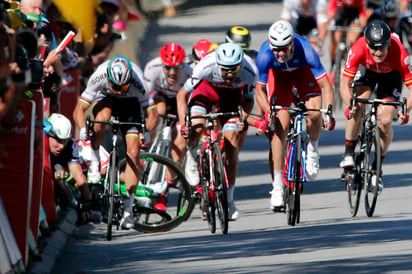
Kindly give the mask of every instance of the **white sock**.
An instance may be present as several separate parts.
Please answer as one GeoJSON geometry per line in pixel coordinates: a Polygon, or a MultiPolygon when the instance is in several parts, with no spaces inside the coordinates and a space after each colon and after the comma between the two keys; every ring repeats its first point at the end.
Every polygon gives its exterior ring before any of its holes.
{"type": "Polygon", "coordinates": [[[274,180],[272,184],[273,186],[273,188],[283,188],[283,171],[281,170],[279,171],[274,171],[274,180]]]}
{"type": "Polygon", "coordinates": [[[129,192],[129,194],[124,200],[123,208],[125,212],[126,211],[130,213],[132,212],[134,202],[135,194],[130,194],[129,192]]]}
{"type": "Polygon", "coordinates": [[[307,152],[309,153],[314,152],[318,152],[318,140],[309,139],[309,142],[307,146],[307,152]]]}
{"type": "Polygon", "coordinates": [[[228,201],[233,201],[234,199],[234,193],[235,185],[231,185],[227,190],[227,195],[228,201]]]}

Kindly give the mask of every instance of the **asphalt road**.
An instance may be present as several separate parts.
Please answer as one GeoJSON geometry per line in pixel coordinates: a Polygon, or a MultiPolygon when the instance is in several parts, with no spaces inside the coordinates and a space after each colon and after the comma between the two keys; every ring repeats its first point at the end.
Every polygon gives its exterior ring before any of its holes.
{"type": "MultiPolygon", "coordinates": [[[[269,208],[270,176],[268,170],[268,143],[265,137],[255,135],[251,129],[240,157],[240,165],[235,196],[236,203],[241,213],[240,219],[229,224],[229,234],[223,235],[218,229],[215,235],[208,232],[207,223],[201,220],[198,206],[194,211],[191,218],[173,231],[155,234],[144,234],[133,231],[115,231],[112,242],[105,241],[105,224],[96,225],[90,224],[77,228],[55,264],[54,273],[243,273],[412,273],[412,247],[412,144],[410,140],[411,126],[394,125],[395,137],[383,166],[384,189],[378,200],[376,211],[372,218],[367,218],[362,202],[357,218],[350,217],[343,184],[338,181],[341,171],[338,167],[344,147],[344,117],[339,112],[337,127],[333,132],[323,132],[320,141],[320,159],[321,171],[316,181],[307,184],[302,199],[301,223],[293,227],[287,226],[285,213],[274,214],[269,208]]],[[[266,37],[267,29],[279,16],[280,2],[254,1],[250,4],[245,3],[228,5],[211,4],[180,9],[175,18],[161,18],[150,23],[138,53],[140,63],[144,64],[156,55],[162,44],[173,41],[178,42],[190,52],[191,47],[198,39],[205,38],[218,42],[224,41],[224,32],[233,24],[242,24],[250,28],[252,35],[252,48],[258,49],[261,43],[266,37]]]]}

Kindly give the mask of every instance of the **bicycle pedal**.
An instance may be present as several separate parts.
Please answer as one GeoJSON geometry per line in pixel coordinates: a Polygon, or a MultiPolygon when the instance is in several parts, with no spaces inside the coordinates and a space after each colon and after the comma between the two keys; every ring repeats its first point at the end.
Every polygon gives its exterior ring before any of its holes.
{"type": "Polygon", "coordinates": [[[280,207],[276,207],[272,208],[272,211],[275,213],[281,213],[285,212],[285,207],[283,206],[278,206],[280,207]]]}

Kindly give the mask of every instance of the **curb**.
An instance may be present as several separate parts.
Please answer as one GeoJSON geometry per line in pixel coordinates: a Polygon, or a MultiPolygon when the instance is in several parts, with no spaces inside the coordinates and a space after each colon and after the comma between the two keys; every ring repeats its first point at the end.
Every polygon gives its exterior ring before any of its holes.
{"type": "Polygon", "coordinates": [[[72,234],[76,227],[77,213],[75,209],[69,209],[65,215],[63,221],[57,224],[56,229],[52,232],[50,237],[45,238],[46,243],[44,248],[41,253],[41,259],[38,261],[34,261],[30,263],[27,269],[27,273],[50,273],[54,266],[55,261],[59,256],[66,243],[72,234]]]}

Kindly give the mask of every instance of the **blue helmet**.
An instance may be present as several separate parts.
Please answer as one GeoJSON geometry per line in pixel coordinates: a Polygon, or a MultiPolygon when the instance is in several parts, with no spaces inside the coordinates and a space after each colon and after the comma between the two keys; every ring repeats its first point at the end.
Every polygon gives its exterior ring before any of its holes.
{"type": "Polygon", "coordinates": [[[241,64],[243,60],[243,51],[241,47],[236,43],[223,43],[217,48],[216,52],[216,56],[217,64],[224,68],[229,68],[229,69],[237,66],[241,64]]]}

